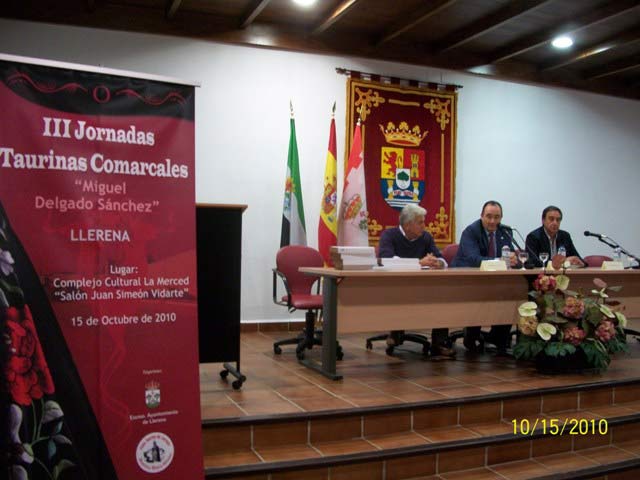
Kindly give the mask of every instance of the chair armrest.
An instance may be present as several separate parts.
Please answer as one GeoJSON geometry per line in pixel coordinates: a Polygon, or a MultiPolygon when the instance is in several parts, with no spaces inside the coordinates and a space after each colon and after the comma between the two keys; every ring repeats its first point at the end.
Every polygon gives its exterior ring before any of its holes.
{"type": "Polygon", "coordinates": [[[278,305],[284,306],[290,308],[291,302],[291,295],[286,278],[282,273],[275,268],[272,269],[273,275],[273,302],[278,305]],[[277,279],[278,277],[282,280],[287,294],[287,303],[283,302],[278,296],[277,291],[277,279]]]}

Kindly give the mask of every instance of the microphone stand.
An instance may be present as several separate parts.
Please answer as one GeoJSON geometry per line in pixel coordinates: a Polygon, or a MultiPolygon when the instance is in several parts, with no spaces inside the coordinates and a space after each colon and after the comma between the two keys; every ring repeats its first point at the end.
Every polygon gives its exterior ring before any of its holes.
{"type": "MultiPolygon", "coordinates": [[[[516,232],[519,236],[521,240],[524,244],[526,249],[532,257],[533,256],[538,262],[542,263],[538,255],[534,252],[532,250],[526,243],[519,231],[511,226],[511,230],[516,232]]],[[[501,226],[502,231],[505,233],[510,240],[519,250],[523,250],[516,240],[509,232],[509,228],[501,226]]],[[[525,266],[526,268],[526,261],[525,266]]]]}
{"type": "Polygon", "coordinates": [[[628,268],[632,268],[636,269],[640,268],[640,258],[637,256],[631,253],[619,244],[613,239],[609,237],[604,238],[601,236],[597,236],[598,240],[601,242],[614,249],[619,249],[621,253],[627,255],[627,257],[632,258],[639,264],[633,267],[626,267],[628,268]]]}

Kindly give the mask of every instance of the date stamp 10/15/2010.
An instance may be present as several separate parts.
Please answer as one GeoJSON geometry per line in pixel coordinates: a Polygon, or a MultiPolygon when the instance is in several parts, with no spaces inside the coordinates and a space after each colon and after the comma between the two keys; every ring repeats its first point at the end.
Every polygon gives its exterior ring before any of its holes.
{"type": "Polygon", "coordinates": [[[533,435],[536,433],[554,435],[605,435],[609,432],[607,419],[601,419],[567,418],[554,418],[524,419],[512,419],[513,435],[533,435]]]}

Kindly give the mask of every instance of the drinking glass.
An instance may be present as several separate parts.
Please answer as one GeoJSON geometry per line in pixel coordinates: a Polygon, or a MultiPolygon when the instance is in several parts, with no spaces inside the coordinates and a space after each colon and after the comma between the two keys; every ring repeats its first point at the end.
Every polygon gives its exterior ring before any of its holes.
{"type": "Polygon", "coordinates": [[[529,256],[528,252],[524,250],[520,250],[518,253],[518,258],[520,261],[522,265],[521,270],[525,270],[525,262],[528,260],[529,256]]]}
{"type": "Polygon", "coordinates": [[[545,270],[547,261],[548,261],[549,257],[549,253],[547,252],[541,252],[539,255],[539,257],[542,263],[542,267],[543,271],[545,270]]]}

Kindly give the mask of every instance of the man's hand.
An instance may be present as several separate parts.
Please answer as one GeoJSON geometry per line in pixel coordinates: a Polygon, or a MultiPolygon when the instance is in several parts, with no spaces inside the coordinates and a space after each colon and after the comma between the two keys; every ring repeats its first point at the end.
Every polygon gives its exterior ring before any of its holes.
{"type": "Polygon", "coordinates": [[[510,266],[512,267],[516,267],[518,264],[518,259],[515,252],[511,251],[513,252],[510,252],[510,266]]]}
{"type": "Polygon", "coordinates": [[[432,254],[430,253],[423,257],[420,261],[420,265],[423,266],[427,266],[431,268],[437,269],[441,269],[444,268],[444,263],[439,259],[432,254]]]}
{"type": "Polygon", "coordinates": [[[574,265],[580,267],[585,267],[585,264],[581,261],[579,257],[575,256],[569,256],[571,257],[567,257],[567,260],[571,263],[569,264],[574,265]]]}

